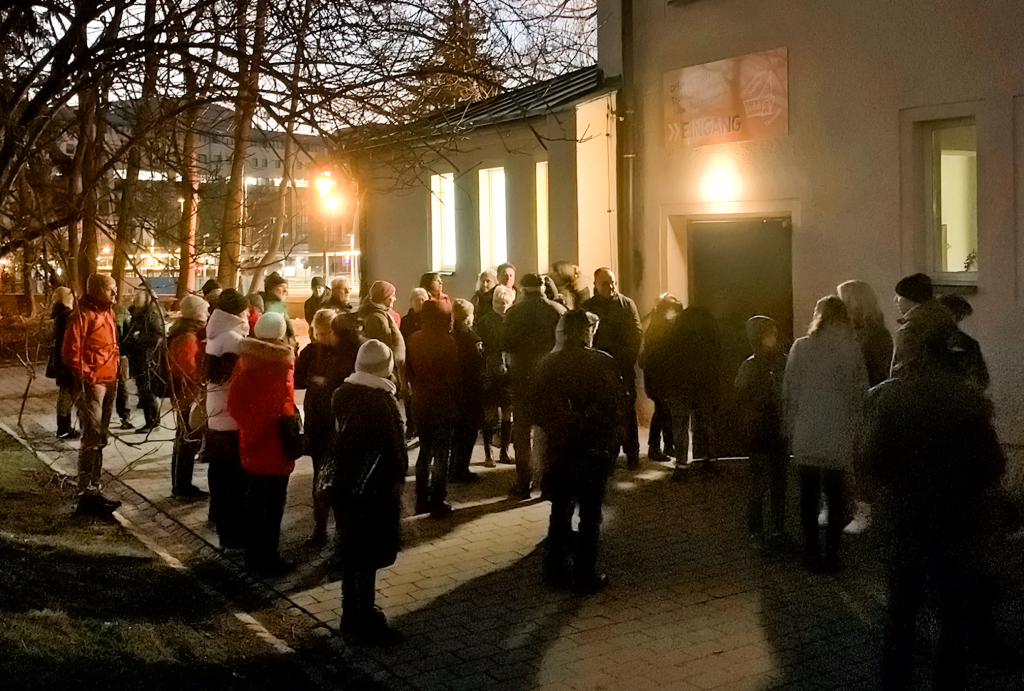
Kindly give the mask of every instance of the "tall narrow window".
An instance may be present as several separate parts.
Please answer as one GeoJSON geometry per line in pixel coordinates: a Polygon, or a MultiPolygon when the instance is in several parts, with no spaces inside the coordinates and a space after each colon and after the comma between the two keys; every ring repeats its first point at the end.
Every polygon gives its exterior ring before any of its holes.
{"type": "Polygon", "coordinates": [[[934,247],[935,271],[943,273],[968,273],[977,271],[978,258],[977,169],[976,127],[971,119],[935,122],[931,128],[929,179],[931,190],[931,210],[934,247]]]}
{"type": "Polygon", "coordinates": [[[433,271],[454,271],[456,267],[456,242],[454,196],[454,173],[431,175],[431,234],[432,242],[431,263],[433,271]]]}
{"type": "Polygon", "coordinates": [[[481,251],[481,268],[484,269],[497,266],[507,261],[506,199],[505,188],[505,176],[503,168],[479,170],[480,243],[481,251]]]}
{"type": "Polygon", "coordinates": [[[548,162],[536,162],[536,201],[537,217],[536,221],[537,235],[538,271],[543,274],[548,272],[549,262],[548,187],[548,162]]]}

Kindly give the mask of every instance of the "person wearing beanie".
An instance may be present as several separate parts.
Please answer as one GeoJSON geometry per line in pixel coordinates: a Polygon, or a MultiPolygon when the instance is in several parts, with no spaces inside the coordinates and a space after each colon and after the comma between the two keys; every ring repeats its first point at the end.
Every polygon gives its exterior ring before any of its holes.
{"type": "Polygon", "coordinates": [[[534,371],[540,359],[550,352],[555,345],[555,333],[560,318],[566,312],[565,307],[544,297],[542,293],[542,279],[537,273],[528,273],[521,280],[522,300],[509,307],[505,321],[505,340],[504,349],[508,356],[513,408],[513,420],[512,433],[516,459],[517,479],[509,495],[514,499],[530,499],[533,480],[531,437],[535,418],[532,411],[531,398],[534,371]]]}
{"type": "MultiPolygon", "coordinates": [[[[636,384],[635,367],[643,336],[640,316],[634,301],[618,292],[616,275],[607,266],[596,270],[594,274],[594,296],[584,302],[581,308],[596,315],[601,321],[595,337],[594,347],[611,355],[619,366],[621,375],[625,384],[628,397],[626,408],[635,412],[636,394],[636,384]]],[[[622,448],[627,460],[627,468],[637,468],[639,464],[639,433],[636,415],[625,415],[622,443],[622,448]]]]}
{"type": "Polygon", "coordinates": [[[78,457],[79,514],[108,515],[121,503],[102,496],[100,483],[104,448],[107,444],[109,420],[113,409],[120,364],[117,331],[112,308],[117,296],[117,285],[111,277],[100,274],[91,274],[87,280],[86,294],[69,316],[61,348],[62,360],[74,379],[74,385],[79,392],[77,403],[78,416],[82,429],[82,441],[78,457]]]}
{"type": "Polygon", "coordinates": [[[264,304],[263,313],[277,313],[283,316],[285,320],[286,332],[285,339],[293,350],[297,350],[297,343],[294,326],[289,315],[285,299],[288,294],[288,281],[277,272],[272,272],[264,281],[264,290],[261,295],[264,304]]]}
{"type": "Polygon", "coordinates": [[[321,309],[314,317],[312,323],[312,342],[301,351],[296,361],[295,374],[295,390],[306,389],[303,409],[304,415],[304,434],[307,441],[307,449],[312,460],[314,473],[313,488],[313,507],[314,523],[313,534],[306,543],[311,547],[321,547],[327,542],[327,527],[331,506],[329,492],[321,488],[319,480],[333,430],[331,412],[331,396],[345,378],[354,372],[354,357],[350,357],[340,346],[341,340],[332,327],[338,314],[332,309],[321,309]]]}
{"type": "Polygon", "coordinates": [[[209,305],[202,297],[190,294],[180,301],[180,316],[171,326],[167,335],[171,401],[175,415],[176,429],[171,463],[172,485],[172,496],[187,501],[203,498],[208,494],[194,485],[192,476],[196,457],[200,449],[202,440],[201,431],[192,427],[191,415],[193,408],[199,404],[205,377],[205,355],[206,327],[209,305]]]}
{"type": "Polygon", "coordinates": [[[896,335],[890,372],[891,377],[903,376],[913,371],[917,363],[925,359],[925,343],[929,342],[934,334],[943,331],[954,331],[955,323],[951,312],[933,297],[933,288],[931,280],[926,274],[918,273],[903,278],[897,283],[893,300],[901,316],[896,321],[901,325],[896,335]]]}
{"type": "Polygon", "coordinates": [[[247,568],[258,575],[273,577],[285,575],[294,568],[293,564],[282,559],[279,553],[280,529],[287,497],[288,481],[297,457],[286,448],[284,441],[285,419],[293,417],[296,411],[294,401],[294,350],[285,340],[286,326],[284,317],[280,313],[269,312],[261,316],[255,327],[255,338],[242,339],[238,344],[238,359],[228,390],[228,411],[238,426],[241,464],[247,475],[245,560],[247,568]]]}
{"type": "Polygon", "coordinates": [[[451,507],[446,501],[448,475],[451,467],[454,427],[459,414],[456,402],[460,388],[460,371],[457,345],[451,333],[452,315],[441,302],[430,300],[425,303],[421,313],[421,329],[410,338],[406,373],[410,389],[413,411],[421,441],[416,467],[416,513],[430,513],[432,517],[441,517],[451,512],[451,507]]]}
{"type": "Polygon", "coordinates": [[[61,439],[79,439],[79,432],[72,426],[72,415],[74,376],[72,372],[64,363],[61,357],[62,346],[68,320],[74,309],[74,294],[69,288],[61,286],[53,292],[51,318],[53,322],[53,339],[45,373],[46,378],[54,379],[58,388],[57,411],[57,429],[56,436],[61,439]]]}
{"type": "Polygon", "coordinates": [[[544,486],[551,501],[551,515],[545,555],[545,577],[553,587],[569,586],[584,593],[601,589],[608,578],[597,570],[597,548],[605,488],[614,468],[619,443],[617,431],[621,425],[626,394],[618,366],[612,357],[592,347],[595,329],[599,331],[599,319],[583,310],[573,310],[561,316],[558,328],[565,338],[561,346],[545,356],[536,364],[533,388],[530,393],[534,418],[545,432],[547,451],[544,486]],[[573,534],[572,519],[578,511],[578,533],[573,534]]]}
{"type": "Polygon", "coordinates": [[[494,467],[495,463],[490,449],[496,430],[499,434],[499,461],[504,464],[514,463],[508,452],[508,447],[511,442],[512,419],[511,414],[511,398],[507,366],[503,349],[506,312],[515,300],[515,291],[507,286],[496,286],[491,293],[490,307],[475,319],[474,329],[481,339],[484,362],[483,382],[484,414],[483,426],[485,467],[494,467]]]}
{"type": "Polygon", "coordinates": [[[406,355],[406,344],[401,332],[399,322],[393,309],[396,294],[394,285],[384,281],[375,281],[371,286],[366,300],[360,305],[357,314],[362,321],[363,334],[366,338],[378,340],[391,348],[395,361],[395,375],[400,381],[404,374],[406,355]]]}
{"type": "Polygon", "coordinates": [[[355,370],[335,391],[331,400],[332,417],[336,433],[325,461],[325,477],[332,478],[336,516],[342,516],[339,543],[343,570],[341,630],[347,641],[354,645],[396,645],[403,640],[402,634],[390,626],[375,602],[376,571],[395,563],[400,545],[401,498],[408,462],[394,384],[391,380],[393,357],[391,348],[376,340],[369,340],[360,345],[355,361],[355,370]]]}
{"type": "Polygon", "coordinates": [[[243,547],[245,536],[245,499],[247,476],[241,464],[238,425],[228,411],[229,384],[238,359],[239,345],[250,334],[247,317],[248,299],[237,290],[227,289],[222,292],[217,307],[212,313],[206,325],[205,355],[207,383],[206,407],[207,425],[202,451],[202,460],[207,463],[210,498],[209,518],[216,528],[221,546],[226,549],[243,547]]]}
{"type": "Polygon", "coordinates": [[[155,296],[146,285],[135,293],[134,303],[129,310],[130,318],[123,344],[124,353],[127,357],[130,371],[135,380],[139,403],[144,415],[144,424],[136,429],[136,433],[148,433],[158,427],[160,416],[160,400],[166,392],[166,382],[162,381],[163,364],[161,360],[165,357],[165,316],[155,296]]]}
{"type": "Polygon", "coordinates": [[[312,322],[317,312],[328,307],[331,299],[331,295],[323,278],[319,276],[314,276],[311,282],[311,296],[304,302],[304,316],[308,325],[312,328],[312,322]]]}

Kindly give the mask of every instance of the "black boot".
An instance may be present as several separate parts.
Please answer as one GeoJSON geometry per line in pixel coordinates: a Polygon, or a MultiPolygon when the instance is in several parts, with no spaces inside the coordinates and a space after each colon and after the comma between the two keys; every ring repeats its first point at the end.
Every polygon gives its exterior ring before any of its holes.
{"type": "Polygon", "coordinates": [[[70,439],[68,440],[78,439],[80,436],[79,432],[73,428],[70,414],[66,415],[57,415],[57,429],[56,436],[61,439],[70,439]]]}
{"type": "Polygon", "coordinates": [[[513,464],[516,462],[509,456],[508,447],[511,442],[512,430],[512,421],[502,421],[500,428],[500,451],[499,462],[503,464],[513,464]]]}

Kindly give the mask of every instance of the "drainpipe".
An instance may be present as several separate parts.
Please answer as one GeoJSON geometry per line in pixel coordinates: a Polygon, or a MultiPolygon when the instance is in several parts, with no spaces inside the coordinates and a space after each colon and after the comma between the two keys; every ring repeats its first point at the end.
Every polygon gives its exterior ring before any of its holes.
{"type": "Polygon", "coordinates": [[[617,97],[616,114],[618,168],[618,241],[621,271],[621,284],[630,287],[630,292],[635,294],[640,287],[644,270],[640,239],[635,236],[634,184],[635,138],[634,131],[635,109],[633,35],[633,0],[621,0],[621,12],[622,87],[617,97]]]}

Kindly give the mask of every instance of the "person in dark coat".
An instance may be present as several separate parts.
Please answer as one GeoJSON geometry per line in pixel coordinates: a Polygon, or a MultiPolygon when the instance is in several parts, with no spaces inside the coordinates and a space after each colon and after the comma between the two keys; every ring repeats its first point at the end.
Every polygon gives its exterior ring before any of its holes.
{"type": "Polygon", "coordinates": [[[601,329],[597,317],[582,310],[574,310],[561,316],[559,328],[564,340],[553,352],[543,357],[536,367],[532,395],[535,418],[545,432],[548,455],[544,481],[546,491],[552,502],[545,560],[545,575],[551,585],[570,585],[583,592],[591,592],[605,586],[608,578],[597,570],[597,549],[605,487],[613,470],[619,443],[616,432],[622,414],[631,412],[624,404],[627,397],[617,363],[608,355],[591,347],[595,327],[601,329]],[[573,540],[572,516],[579,511],[578,536],[573,540]]]}
{"type": "Polygon", "coordinates": [[[676,451],[676,471],[673,477],[678,480],[685,477],[682,471],[687,467],[689,451],[687,442],[690,438],[692,429],[694,462],[713,460],[716,455],[715,447],[714,414],[720,399],[720,347],[714,318],[706,308],[690,307],[685,309],[668,336],[668,347],[675,355],[676,365],[667,370],[664,377],[664,396],[670,412],[676,451]]]}
{"type": "Polygon", "coordinates": [[[966,689],[966,640],[970,623],[985,613],[973,600],[978,594],[977,558],[992,530],[985,520],[991,509],[990,500],[1005,469],[1005,459],[992,423],[993,408],[980,389],[963,378],[947,347],[954,328],[932,330],[919,345],[914,368],[873,388],[868,400],[867,469],[878,494],[877,524],[885,544],[888,590],[882,653],[882,688],[888,691],[912,689],[917,614],[929,582],[936,592],[940,630],[935,672],[935,689],[966,689]]]}
{"type": "Polygon", "coordinates": [[[313,276],[311,283],[311,296],[304,302],[304,317],[311,330],[314,317],[321,309],[329,308],[329,304],[331,299],[331,295],[323,278],[319,276],[313,276]]]}
{"type": "Polygon", "coordinates": [[[354,364],[339,347],[339,340],[332,327],[336,314],[333,310],[321,308],[313,318],[312,327],[313,341],[301,351],[296,361],[294,380],[295,390],[307,390],[304,402],[304,434],[306,441],[306,449],[312,460],[314,473],[313,488],[313,508],[314,524],[313,533],[307,543],[310,547],[318,547],[327,543],[327,523],[330,511],[330,499],[318,490],[318,480],[330,442],[330,436],[333,430],[331,411],[331,397],[339,385],[352,373],[354,364]]]}
{"type": "Polygon", "coordinates": [[[472,329],[474,316],[473,305],[465,299],[456,299],[453,304],[453,336],[456,343],[460,370],[459,389],[456,396],[457,410],[450,480],[457,483],[475,482],[477,478],[469,468],[476,440],[483,426],[483,413],[484,409],[483,392],[484,359],[482,339],[472,329]]]}
{"type": "Polygon", "coordinates": [[[401,544],[400,525],[401,498],[408,462],[392,375],[393,357],[390,348],[375,340],[367,340],[359,349],[353,374],[349,375],[333,394],[331,406],[335,432],[320,481],[332,484],[336,513],[343,515],[340,543],[343,563],[341,628],[347,639],[354,644],[391,645],[402,641],[402,634],[389,626],[382,612],[374,605],[376,571],[395,563],[401,544]]]}
{"type": "Polygon", "coordinates": [[[784,541],[788,451],[782,423],[782,385],[786,362],[785,354],[780,346],[778,329],[774,320],[763,316],[754,316],[746,321],[746,332],[753,354],[741,364],[735,382],[736,396],[740,420],[745,428],[750,464],[751,488],[747,519],[748,529],[752,535],[762,538],[766,546],[777,547],[784,541]],[[764,506],[766,494],[769,498],[770,518],[770,530],[766,533],[764,529],[764,506]]]}
{"type": "Polygon", "coordinates": [[[670,461],[676,452],[672,432],[671,416],[664,395],[664,379],[668,370],[675,365],[675,356],[670,347],[669,337],[683,310],[682,303],[670,293],[660,297],[651,315],[650,323],[644,335],[644,344],[640,359],[640,364],[643,371],[643,381],[646,394],[653,402],[655,407],[650,426],[648,444],[648,459],[659,462],[670,461]]]}
{"type": "Polygon", "coordinates": [[[421,313],[423,327],[411,337],[407,351],[406,372],[411,392],[413,410],[421,441],[416,467],[416,513],[429,513],[433,517],[441,517],[451,512],[451,506],[445,502],[458,411],[456,401],[460,387],[460,376],[457,344],[451,334],[452,315],[442,302],[431,300],[425,304],[421,313]]]}
{"type": "Polygon", "coordinates": [[[480,315],[490,308],[493,295],[493,290],[497,285],[497,277],[495,272],[487,268],[479,274],[477,281],[476,289],[471,301],[476,315],[480,315]]]}
{"type": "Polygon", "coordinates": [[[74,400],[74,375],[64,363],[61,357],[64,336],[68,319],[74,308],[74,295],[69,288],[61,286],[56,289],[53,295],[53,305],[51,316],[53,323],[53,340],[45,374],[47,378],[54,379],[58,388],[57,411],[57,437],[61,439],[78,439],[81,434],[72,426],[72,407],[74,400]]]}
{"type": "Polygon", "coordinates": [[[624,427],[621,431],[621,446],[626,456],[628,468],[636,468],[639,464],[639,448],[638,425],[635,412],[636,394],[635,366],[642,341],[642,328],[639,314],[634,301],[618,292],[615,274],[609,268],[603,267],[595,271],[594,277],[595,295],[583,303],[583,309],[596,315],[600,320],[597,332],[594,338],[594,347],[611,355],[619,367],[621,376],[626,388],[628,399],[626,406],[633,412],[624,416],[624,427]]]}
{"type": "Polygon", "coordinates": [[[960,324],[973,313],[973,309],[968,301],[957,295],[944,295],[937,300],[951,312],[957,327],[950,338],[948,344],[953,362],[958,372],[968,381],[983,391],[988,388],[990,381],[988,370],[978,342],[960,329],[960,324]]]}
{"type": "MultiPolygon", "coordinates": [[[[407,345],[413,334],[421,329],[421,311],[429,296],[425,289],[417,287],[412,290],[409,302],[409,311],[401,320],[399,329],[405,342],[407,345]]],[[[412,405],[408,383],[404,380],[400,389],[400,397],[405,413],[406,439],[413,439],[417,437],[418,433],[412,405]]]]}
{"type": "Polygon", "coordinates": [[[496,429],[499,433],[499,461],[504,464],[514,463],[508,452],[512,431],[511,395],[504,343],[505,316],[514,301],[515,291],[505,286],[497,286],[491,294],[490,309],[480,314],[474,325],[475,330],[482,340],[484,363],[483,381],[484,411],[483,432],[484,440],[485,467],[495,467],[490,446],[496,429]]]}
{"type": "Polygon", "coordinates": [[[923,345],[936,332],[950,333],[949,327],[954,326],[953,316],[947,308],[934,298],[931,278],[925,274],[919,273],[902,278],[896,285],[894,301],[901,316],[897,321],[902,325],[896,335],[890,372],[891,377],[901,376],[907,369],[913,368],[915,362],[924,350],[923,345]]]}
{"type": "Polygon", "coordinates": [[[275,271],[264,279],[264,290],[261,296],[263,303],[262,313],[278,313],[284,317],[286,325],[286,342],[296,351],[298,345],[295,333],[294,325],[291,319],[285,299],[289,289],[287,280],[275,271]]]}
{"type": "Polygon", "coordinates": [[[160,402],[169,382],[161,382],[162,358],[166,357],[164,350],[165,342],[165,322],[160,306],[150,290],[144,286],[135,296],[135,303],[130,310],[131,318],[124,341],[125,354],[128,359],[129,369],[135,380],[139,403],[144,415],[144,424],[135,431],[146,434],[159,425],[160,413],[160,402]]]}
{"type": "Polygon", "coordinates": [[[509,495],[515,499],[530,499],[533,481],[531,427],[537,422],[532,409],[532,394],[535,368],[540,360],[555,346],[557,326],[560,318],[566,311],[564,306],[542,297],[542,280],[536,273],[527,273],[521,283],[523,298],[506,312],[504,349],[509,358],[509,371],[513,403],[513,442],[516,458],[517,479],[509,495]]]}

